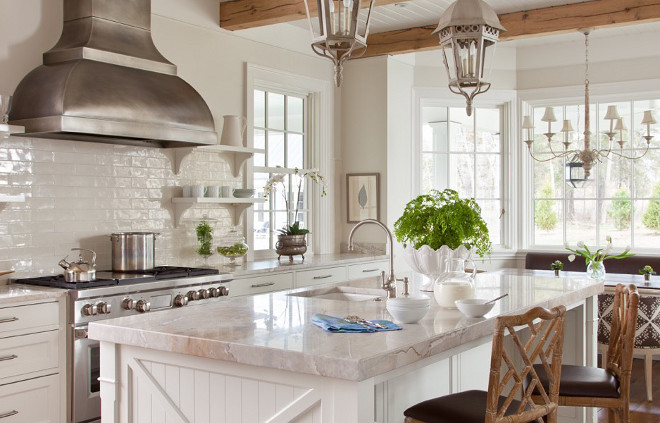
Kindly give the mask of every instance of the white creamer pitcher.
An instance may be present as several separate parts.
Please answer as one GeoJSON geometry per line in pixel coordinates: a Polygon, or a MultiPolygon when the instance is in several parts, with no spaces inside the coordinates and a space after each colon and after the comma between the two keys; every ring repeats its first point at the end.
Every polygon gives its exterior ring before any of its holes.
{"type": "Polygon", "coordinates": [[[234,115],[224,115],[223,117],[224,121],[220,144],[223,145],[239,147],[243,147],[243,137],[246,129],[247,121],[245,117],[234,115]]]}

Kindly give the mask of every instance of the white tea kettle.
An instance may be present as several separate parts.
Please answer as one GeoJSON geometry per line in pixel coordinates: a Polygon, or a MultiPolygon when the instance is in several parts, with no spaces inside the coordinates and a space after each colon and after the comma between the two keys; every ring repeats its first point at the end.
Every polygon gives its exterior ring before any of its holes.
{"type": "Polygon", "coordinates": [[[234,115],[223,115],[224,122],[220,142],[221,145],[233,146],[238,147],[243,147],[243,137],[246,129],[247,121],[245,117],[234,115]]]}
{"type": "Polygon", "coordinates": [[[68,256],[61,260],[58,264],[65,269],[64,277],[66,282],[85,282],[94,281],[96,278],[96,267],[95,269],[96,254],[92,249],[72,248],[71,251],[86,251],[92,253],[92,258],[91,263],[84,260],[81,253],[78,258],[78,261],[74,262],[67,262],[66,260],[68,256]]]}

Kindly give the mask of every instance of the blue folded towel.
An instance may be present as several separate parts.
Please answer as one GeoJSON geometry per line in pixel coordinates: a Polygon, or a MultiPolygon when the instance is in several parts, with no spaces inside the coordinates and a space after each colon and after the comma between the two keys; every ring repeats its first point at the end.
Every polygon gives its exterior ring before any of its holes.
{"type": "Polygon", "coordinates": [[[380,324],[387,328],[378,328],[374,326],[367,326],[356,323],[351,323],[342,318],[318,313],[315,313],[311,320],[313,324],[320,327],[328,332],[341,333],[369,333],[381,331],[386,331],[401,330],[401,327],[391,321],[383,320],[372,320],[372,322],[380,324]]]}

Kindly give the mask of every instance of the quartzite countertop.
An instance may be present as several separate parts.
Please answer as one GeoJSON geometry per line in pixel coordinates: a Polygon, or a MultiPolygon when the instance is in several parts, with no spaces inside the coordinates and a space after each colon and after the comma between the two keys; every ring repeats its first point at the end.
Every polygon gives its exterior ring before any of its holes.
{"type": "Polygon", "coordinates": [[[18,284],[12,284],[10,285],[4,285],[0,286],[0,306],[10,305],[18,303],[36,301],[55,299],[66,296],[68,291],[64,289],[52,288],[18,284]]]}
{"type": "MultiPolygon", "coordinates": [[[[477,297],[491,298],[508,293],[485,318],[475,319],[466,318],[458,311],[441,309],[433,300],[430,311],[420,323],[402,325],[403,330],[368,334],[328,334],[310,323],[313,313],[341,316],[356,314],[367,319],[391,319],[385,308],[385,302],[353,302],[318,299],[287,295],[304,289],[244,297],[230,298],[225,301],[148,314],[94,322],[89,325],[89,338],[113,343],[270,368],[355,381],[359,381],[397,369],[492,334],[495,315],[520,313],[534,306],[552,307],[579,303],[603,291],[603,283],[595,280],[482,273],[477,276],[477,297]]],[[[377,288],[377,277],[338,285],[377,288]]]]}

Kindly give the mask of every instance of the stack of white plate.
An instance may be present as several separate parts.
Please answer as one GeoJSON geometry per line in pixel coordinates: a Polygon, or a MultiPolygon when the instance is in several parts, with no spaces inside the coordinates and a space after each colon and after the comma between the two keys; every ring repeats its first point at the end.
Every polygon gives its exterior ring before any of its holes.
{"type": "Polygon", "coordinates": [[[387,311],[391,314],[395,321],[402,323],[415,323],[422,319],[428,311],[430,307],[430,297],[421,295],[419,296],[409,296],[405,297],[389,298],[386,303],[387,311]]]}

